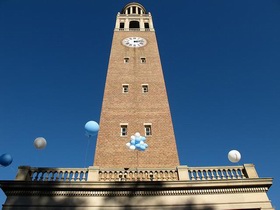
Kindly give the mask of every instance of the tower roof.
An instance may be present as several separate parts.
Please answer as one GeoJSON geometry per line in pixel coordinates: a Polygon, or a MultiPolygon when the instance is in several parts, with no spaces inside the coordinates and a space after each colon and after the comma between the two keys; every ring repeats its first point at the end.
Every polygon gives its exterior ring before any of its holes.
{"type": "Polygon", "coordinates": [[[127,11],[136,11],[131,13],[134,14],[146,14],[148,13],[144,7],[139,3],[135,2],[130,2],[132,3],[129,3],[125,6],[124,7],[121,12],[121,14],[130,14],[130,12],[128,13],[127,11]],[[133,9],[134,8],[136,9],[133,9]],[[141,11],[143,12],[140,12],[141,11]]]}

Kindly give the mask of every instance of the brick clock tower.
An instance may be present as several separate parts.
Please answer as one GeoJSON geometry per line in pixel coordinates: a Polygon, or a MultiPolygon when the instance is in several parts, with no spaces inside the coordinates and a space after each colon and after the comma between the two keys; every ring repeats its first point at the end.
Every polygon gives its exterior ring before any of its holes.
{"type": "Polygon", "coordinates": [[[169,106],[162,69],[156,37],[151,14],[147,12],[141,4],[137,3],[131,3],[126,5],[123,9],[117,16],[108,68],[100,122],[100,129],[97,140],[94,162],[94,166],[98,166],[104,168],[124,168],[147,167],[159,168],[174,167],[179,165],[177,150],[169,106]],[[129,150],[126,145],[132,135],[137,132],[146,137],[146,141],[149,146],[147,150],[143,152],[129,150]]]}
{"type": "Polygon", "coordinates": [[[54,168],[23,166],[19,166],[15,180],[0,180],[0,186],[7,196],[2,210],[59,209],[75,210],[80,209],[114,209],[118,210],[129,209],[149,209],[182,210],[186,209],[215,210],[227,209],[238,210],[244,209],[251,210],[274,210],[274,209],[266,193],[272,184],[272,178],[260,178],[253,164],[224,166],[190,167],[179,164],[174,133],[165,85],[156,38],[151,15],[143,6],[137,3],[131,3],[126,5],[117,17],[112,44],[104,95],[100,123],[100,129],[97,140],[94,164],[87,168],[54,168]],[[146,141],[149,146],[146,151],[129,150],[126,145],[136,132],[146,137],[146,141]]]}

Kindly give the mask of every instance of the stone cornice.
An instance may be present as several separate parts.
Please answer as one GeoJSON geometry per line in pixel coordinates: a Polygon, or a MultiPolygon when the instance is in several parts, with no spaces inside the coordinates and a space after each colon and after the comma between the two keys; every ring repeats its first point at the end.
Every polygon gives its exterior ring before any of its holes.
{"type": "Polygon", "coordinates": [[[1,181],[0,184],[6,195],[31,195],[54,196],[127,196],[132,194],[136,196],[165,195],[186,195],[209,194],[245,193],[266,192],[272,184],[272,178],[256,178],[258,179],[234,180],[196,181],[171,181],[161,182],[157,181],[153,182],[106,182],[108,183],[100,182],[54,182],[14,181],[1,181]]]}
{"type": "Polygon", "coordinates": [[[103,196],[107,197],[114,196],[132,196],[130,195],[137,196],[167,196],[190,195],[195,195],[216,194],[249,193],[254,193],[265,192],[269,189],[266,187],[256,187],[252,188],[235,188],[217,189],[219,188],[213,189],[208,189],[176,190],[141,190],[135,189],[135,191],[123,190],[84,190],[57,190],[53,191],[53,190],[48,191],[46,190],[42,191],[36,190],[10,190],[6,191],[7,196],[46,196],[103,196]]]}

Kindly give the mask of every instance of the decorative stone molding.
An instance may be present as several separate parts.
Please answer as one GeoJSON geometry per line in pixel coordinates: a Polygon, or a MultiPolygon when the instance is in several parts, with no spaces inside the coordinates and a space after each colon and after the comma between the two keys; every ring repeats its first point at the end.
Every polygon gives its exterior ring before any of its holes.
{"type": "Polygon", "coordinates": [[[133,193],[133,196],[168,196],[189,195],[222,194],[245,193],[252,193],[267,192],[268,188],[266,187],[253,187],[251,188],[238,188],[218,189],[220,188],[212,189],[193,189],[187,190],[189,189],[183,190],[142,190],[136,189],[136,191],[126,190],[120,190],[116,191],[108,190],[92,190],[86,191],[88,190],[80,191],[82,190],[76,191],[63,190],[55,191],[49,191],[31,190],[33,191],[25,190],[16,190],[6,191],[7,196],[66,196],[103,196],[107,197],[114,196],[131,196],[133,193]]]}

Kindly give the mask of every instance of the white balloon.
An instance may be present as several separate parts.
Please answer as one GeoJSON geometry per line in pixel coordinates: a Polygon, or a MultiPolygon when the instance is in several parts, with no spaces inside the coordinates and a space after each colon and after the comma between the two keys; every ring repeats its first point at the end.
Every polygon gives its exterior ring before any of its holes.
{"type": "Polygon", "coordinates": [[[140,141],[140,145],[143,145],[146,144],[142,141],[140,141]]]}
{"type": "Polygon", "coordinates": [[[134,145],[130,145],[130,149],[133,150],[137,149],[136,148],[134,145]]]}
{"type": "Polygon", "coordinates": [[[235,150],[231,150],[228,154],[228,158],[231,162],[236,163],[240,161],[241,157],[241,155],[239,151],[235,150]]]}
{"type": "Polygon", "coordinates": [[[131,140],[135,140],[135,136],[133,134],[131,137],[131,140]]]}
{"type": "Polygon", "coordinates": [[[46,139],[42,137],[39,137],[34,140],[34,145],[36,149],[44,149],[46,147],[47,143],[46,139]]]}
{"type": "Polygon", "coordinates": [[[126,146],[130,148],[131,145],[129,141],[127,144],[126,142],[126,146]]]}
{"type": "Polygon", "coordinates": [[[136,132],[135,135],[135,137],[140,137],[140,133],[138,132],[136,132]]]}

